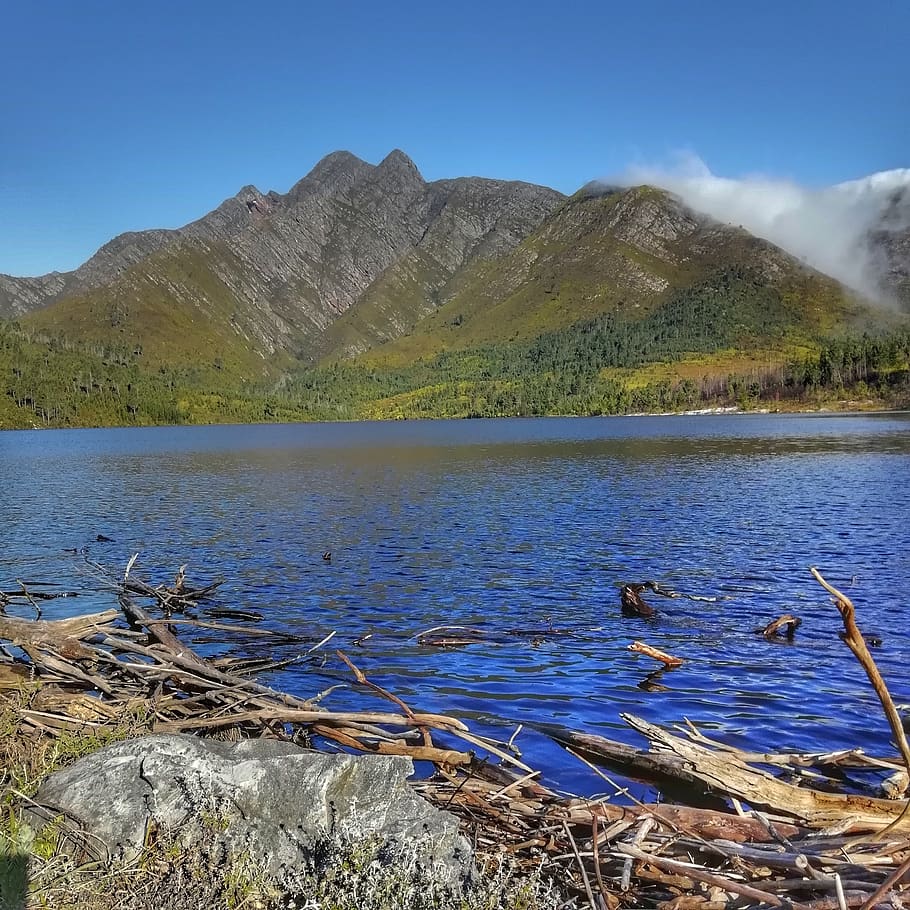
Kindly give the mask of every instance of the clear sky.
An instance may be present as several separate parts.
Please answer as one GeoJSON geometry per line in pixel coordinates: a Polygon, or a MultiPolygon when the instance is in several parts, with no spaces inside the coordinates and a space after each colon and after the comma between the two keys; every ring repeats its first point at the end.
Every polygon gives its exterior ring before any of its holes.
{"type": "Polygon", "coordinates": [[[374,163],[396,146],[410,154],[427,179],[472,175],[529,180],[570,192],[589,179],[622,173],[628,166],[665,162],[681,149],[696,153],[721,175],[768,174],[818,186],[910,164],[910,4],[904,0],[748,0],[608,2],[409,2],[174,0],[6,0],[2,5],[3,48],[0,68],[0,272],[23,275],[73,268],[120,231],[177,226],[202,215],[247,183],[284,192],[325,154],[343,147],[374,163]]]}

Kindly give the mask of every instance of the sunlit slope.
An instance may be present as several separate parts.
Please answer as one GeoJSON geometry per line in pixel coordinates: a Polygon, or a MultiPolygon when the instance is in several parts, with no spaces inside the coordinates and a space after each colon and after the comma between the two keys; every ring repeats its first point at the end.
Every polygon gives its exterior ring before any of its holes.
{"type": "Polygon", "coordinates": [[[179,247],[156,253],[127,269],[114,281],[102,287],[76,295],[22,317],[19,321],[31,330],[59,336],[84,344],[89,343],[134,352],[145,369],[156,369],[163,366],[194,368],[258,379],[274,371],[277,365],[267,362],[277,352],[270,338],[261,336],[237,306],[235,296],[219,276],[217,265],[233,258],[226,246],[203,255],[191,248],[179,247]]]}
{"type": "Polygon", "coordinates": [[[238,373],[268,374],[276,362],[283,369],[288,358],[306,366],[327,352],[354,353],[385,339],[398,337],[440,304],[452,279],[475,260],[501,257],[534,231],[566,198],[552,189],[519,182],[466,178],[426,182],[410,158],[396,149],[375,167],[345,152],[330,154],[285,195],[246,187],[199,220],[173,231],[147,231],[115,237],[75,272],[24,280],[0,275],[0,314],[13,315],[35,329],[63,331],[72,341],[117,344],[126,339],[145,350],[148,365],[181,364],[200,357],[238,373]],[[335,331],[335,322],[361,303],[360,319],[335,331]]]}
{"type": "MultiPolygon", "coordinates": [[[[528,342],[573,326],[608,317],[617,330],[656,317],[663,334],[705,339],[690,348],[695,352],[717,347],[784,348],[806,344],[825,334],[874,317],[864,305],[832,279],[806,268],[783,251],[745,232],[698,216],[669,194],[646,186],[623,191],[582,191],[565,203],[543,226],[504,257],[476,263],[451,290],[451,298],[417,324],[408,336],[373,349],[365,357],[366,362],[402,365],[446,351],[528,342]]],[[[654,359],[661,359],[664,336],[655,338],[654,359]]]]}

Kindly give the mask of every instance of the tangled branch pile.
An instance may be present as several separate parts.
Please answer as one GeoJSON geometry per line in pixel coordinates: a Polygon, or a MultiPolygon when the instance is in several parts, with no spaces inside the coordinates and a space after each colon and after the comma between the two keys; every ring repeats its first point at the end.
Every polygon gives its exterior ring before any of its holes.
{"type": "MultiPolygon", "coordinates": [[[[188,732],[234,738],[268,736],[289,739],[312,748],[407,756],[433,765],[433,775],[413,785],[427,800],[459,816],[481,862],[506,860],[518,872],[534,870],[559,883],[567,905],[606,908],[656,906],[671,910],[779,906],[817,910],[903,906],[904,878],[910,870],[910,803],[905,797],[908,752],[894,707],[856,628],[849,599],[829,587],[845,619],[845,640],[861,659],[885,707],[903,757],[873,758],[857,750],[819,755],[744,753],[710,740],[692,727],[679,737],[629,714],[623,719],[650,742],[647,750],[597,737],[554,728],[544,730],[612,785],[624,802],[568,798],[543,785],[512,744],[484,737],[453,716],[418,711],[367,678],[345,654],[336,652],[362,689],[390,703],[390,710],[333,711],[320,706],[324,692],[305,700],[258,683],[253,674],[289,663],[208,658],[192,650],[175,632],[183,623],[238,634],[276,635],[242,625],[182,618],[179,611],[209,595],[215,587],[188,589],[182,571],[175,585],[153,587],[131,577],[132,561],[123,579],[107,576],[121,609],[51,621],[0,616],[0,694],[28,690],[5,748],[26,738],[53,741],[74,732],[101,732],[131,715],[135,732],[188,732]],[[601,767],[616,768],[629,777],[690,796],[678,805],[637,803],[601,767]],[[846,791],[846,771],[878,771],[892,799],[846,791]]],[[[23,584],[22,591],[6,592],[5,601],[39,605],[23,584]]],[[[2,785],[9,787],[9,764],[4,765],[2,785]]]]}

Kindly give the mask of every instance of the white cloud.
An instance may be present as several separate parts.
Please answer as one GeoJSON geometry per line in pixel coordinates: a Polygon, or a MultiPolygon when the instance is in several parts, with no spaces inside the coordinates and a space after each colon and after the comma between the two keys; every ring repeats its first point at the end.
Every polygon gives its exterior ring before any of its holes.
{"type": "Polygon", "coordinates": [[[869,243],[869,232],[874,229],[905,230],[910,228],[910,169],[897,169],[821,189],[809,188],[788,180],[762,176],[749,176],[735,179],[716,176],[697,155],[681,153],[671,167],[631,167],[620,181],[627,185],[647,183],[662,187],[678,195],[691,208],[725,223],[741,226],[781,247],[813,267],[870,296],[882,299],[885,295],[881,286],[882,264],[879,253],[869,243]],[[903,189],[905,202],[899,208],[891,207],[887,224],[883,219],[896,192],[903,189]]]}

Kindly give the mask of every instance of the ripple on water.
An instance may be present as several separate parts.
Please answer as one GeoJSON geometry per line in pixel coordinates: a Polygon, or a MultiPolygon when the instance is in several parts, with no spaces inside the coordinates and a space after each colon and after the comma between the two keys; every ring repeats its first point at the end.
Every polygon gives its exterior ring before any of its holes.
{"type": "MultiPolygon", "coordinates": [[[[329,633],[378,682],[427,710],[453,710],[504,739],[522,722],[525,753],[563,786],[593,793],[604,784],[533,729],[535,723],[556,723],[636,742],[618,714],[632,711],[660,724],[693,720],[733,745],[766,749],[889,748],[887,729],[863,674],[837,636],[840,620],[806,570],[813,563],[855,598],[863,626],[885,638],[876,655],[898,701],[910,701],[907,675],[910,591],[910,419],[906,416],[824,417],[734,417],[487,421],[0,433],[0,467],[5,485],[0,581],[64,579],[84,596],[48,604],[48,616],[111,606],[66,548],[87,547],[92,558],[121,567],[135,551],[148,578],[165,579],[184,561],[198,578],[225,576],[224,605],[261,611],[268,626],[320,638],[329,633]],[[623,619],[617,606],[620,583],[648,578],[715,602],[650,597],[659,614],[654,621],[623,619]],[[444,623],[477,627],[490,638],[464,648],[444,650],[418,645],[417,633],[444,623]],[[770,644],[752,631],[784,611],[803,617],[795,644],[770,644]],[[686,665],[665,673],[626,647],[635,637],[687,658],[686,665]]],[[[337,680],[338,667],[286,669],[272,681],[308,695],[337,680]]],[[[332,693],[331,706],[364,706],[364,696],[350,689],[332,693]]],[[[294,649],[260,646],[278,658],[294,649]]]]}

